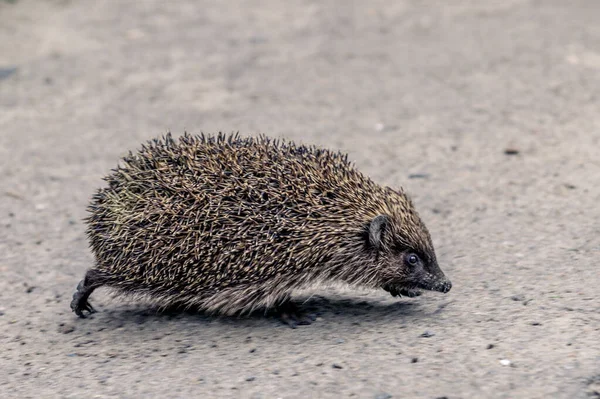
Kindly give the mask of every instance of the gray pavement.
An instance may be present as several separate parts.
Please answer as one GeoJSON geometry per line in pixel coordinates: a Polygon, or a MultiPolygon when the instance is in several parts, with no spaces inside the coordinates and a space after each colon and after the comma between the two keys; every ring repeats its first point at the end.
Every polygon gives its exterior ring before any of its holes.
{"type": "Polygon", "coordinates": [[[600,398],[600,205],[600,1],[330,1],[259,2],[0,0],[0,398],[103,397],[380,398],[600,398]],[[122,300],[100,289],[91,298],[100,313],[80,321],[68,309],[73,289],[93,261],[84,233],[85,206],[104,175],[130,150],[170,129],[174,134],[225,131],[250,135],[262,133],[347,151],[361,170],[382,184],[404,187],[413,197],[432,234],[441,266],[455,286],[448,295],[429,293],[417,299],[394,299],[386,293],[338,289],[309,291],[305,306],[321,315],[313,325],[291,330],[272,317],[215,318],[194,314],[164,314],[148,303],[122,300]]]}

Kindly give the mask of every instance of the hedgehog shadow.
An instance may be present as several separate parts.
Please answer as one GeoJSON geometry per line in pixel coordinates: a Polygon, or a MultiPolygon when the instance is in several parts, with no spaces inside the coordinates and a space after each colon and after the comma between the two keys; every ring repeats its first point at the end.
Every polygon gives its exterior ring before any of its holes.
{"type": "MultiPolygon", "coordinates": [[[[328,321],[343,324],[378,322],[382,320],[392,320],[401,321],[407,318],[414,317],[428,318],[429,314],[422,311],[422,307],[419,301],[409,300],[402,300],[392,303],[379,301],[375,299],[312,296],[308,298],[299,298],[292,301],[304,312],[328,321]]],[[[138,305],[134,308],[126,308],[109,312],[122,320],[142,324],[147,321],[164,319],[169,320],[183,320],[197,324],[208,324],[216,322],[238,326],[255,327],[273,322],[280,323],[279,314],[274,310],[259,309],[247,315],[210,315],[197,308],[183,308],[175,306],[165,308],[151,304],[145,305],[138,305]]],[[[312,324],[319,325],[319,319],[312,324]]]]}

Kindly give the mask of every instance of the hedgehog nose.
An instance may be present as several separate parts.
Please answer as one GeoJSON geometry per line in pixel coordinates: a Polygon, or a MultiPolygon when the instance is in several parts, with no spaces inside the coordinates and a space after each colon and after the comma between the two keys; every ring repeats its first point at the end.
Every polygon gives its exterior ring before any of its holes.
{"type": "Polygon", "coordinates": [[[436,285],[436,290],[443,293],[446,293],[450,291],[452,287],[452,284],[450,280],[444,280],[442,281],[436,285]]]}
{"type": "Polygon", "coordinates": [[[446,281],[442,283],[442,288],[441,290],[444,294],[452,289],[452,283],[450,280],[446,280],[446,281]]]}

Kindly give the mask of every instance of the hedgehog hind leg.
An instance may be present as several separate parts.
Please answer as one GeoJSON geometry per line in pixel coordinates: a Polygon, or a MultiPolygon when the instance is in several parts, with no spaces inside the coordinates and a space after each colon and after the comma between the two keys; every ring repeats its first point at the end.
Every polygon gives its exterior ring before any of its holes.
{"type": "Polygon", "coordinates": [[[316,320],[316,315],[302,311],[294,302],[293,303],[288,295],[281,303],[277,305],[277,309],[279,313],[280,320],[294,330],[298,325],[309,325],[316,320]]]}
{"type": "Polygon", "coordinates": [[[95,310],[91,305],[88,300],[89,297],[95,289],[105,284],[106,283],[106,279],[103,274],[93,269],[87,270],[87,272],[83,280],[80,281],[74,294],[70,306],[73,312],[78,316],[85,319],[84,311],[86,311],[90,314],[95,312],[95,310]]]}

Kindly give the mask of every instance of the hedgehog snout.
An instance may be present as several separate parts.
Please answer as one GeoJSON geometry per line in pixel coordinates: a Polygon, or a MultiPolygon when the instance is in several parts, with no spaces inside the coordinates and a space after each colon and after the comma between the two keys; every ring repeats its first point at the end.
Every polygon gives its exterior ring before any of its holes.
{"type": "Polygon", "coordinates": [[[450,280],[446,279],[442,280],[434,285],[433,290],[438,291],[444,293],[446,293],[450,291],[452,287],[452,284],[450,280]]]}

